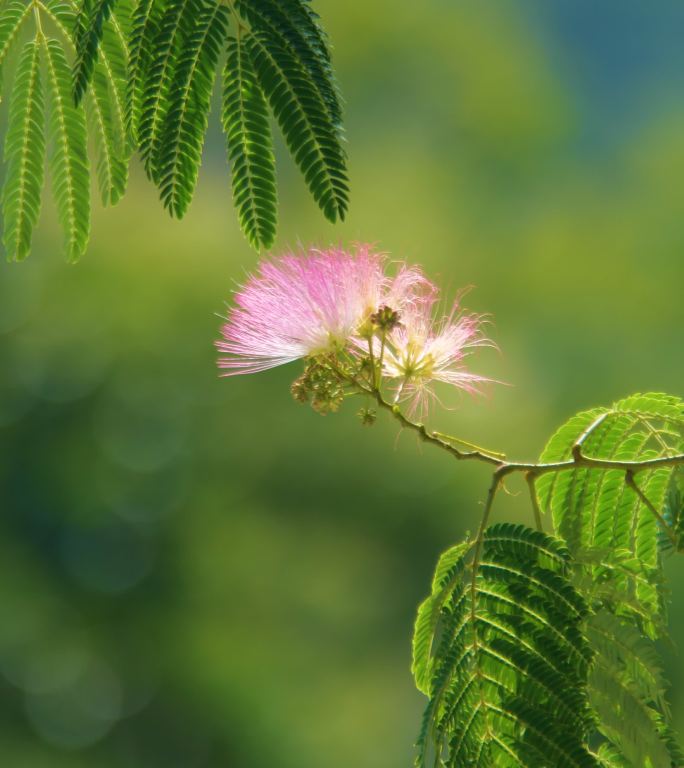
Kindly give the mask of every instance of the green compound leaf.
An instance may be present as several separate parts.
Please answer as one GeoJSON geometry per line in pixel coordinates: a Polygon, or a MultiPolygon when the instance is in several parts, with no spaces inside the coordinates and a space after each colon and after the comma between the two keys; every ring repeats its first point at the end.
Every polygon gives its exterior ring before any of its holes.
{"type": "Polygon", "coordinates": [[[633,768],[613,745],[603,743],[596,754],[599,764],[603,768],[633,768]]]}
{"type": "MultiPolygon", "coordinates": [[[[675,471],[671,479],[664,510],[664,517],[667,522],[675,533],[677,544],[677,552],[684,552],[684,467],[680,466],[675,471]]],[[[661,539],[663,549],[670,550],[671,543],[668,539],[661,539]]]]}
{"type": "Polygon", "coordinates": [[[77,54],[73,69],[73,87],[75,104],[79,104],[92,78],[94,66],[98,56],[99,48],[104,29],[104,23],[109,18],[116,0],[82,0],[77,13],[74,41],[77,54]]]}
{"type": "Polygon", "coordinates": [[[258,29],[279,45],[286,48],[297,60],[300,66],[308,75],[325,104],[332,123],[339,128],[342,120],[342,110],[340,97],[332,69],[330,55],[325,34],[318,23],[318,18],[307,3],[300,0],[238,0],[236,6],[241,15],[249,22],[253,29],[258,29]]]}
{"type": "Polygon", "coordinates": [[[277,215],[277,199],[275,165],[271,133],[266,102],[255,75],[250,58],[242,40],[230,39],[227,62],[224,73],[222,121],[226,137],[228,156],[231,167],[233,195],[241,226],[251,244],[257,249],[270,247],[275,239],[277,215]]]}
{"type": "Polygon", "coordinates": [[[112,11],[109,21],[104,27],[100,44],[100,56],[94,67],[91,90],[95,127],[98,185],[103,205],[115,205],[125,193],[128,177],[128,169],[132,148],[127,136],[125,122],[125,106],[128,50],[123,28],[131,12],[124,0],[118,0],[116,11],[112,11]]]}
{"type": "MultiPolygon", "coordinates": [[[[541,505],[552,513],[555,529],[565,539],[576,563],[573,583],[594,610],[586,631],[597,657],[589,679],[590,699],[598,715],[597,729],[607,742],[601,755],[602,764],[637,768],[682,765],[684,759],[672,730],[660,666],[653,640],[666,635],[664,580],[661,555],[678,535],[677,501],[677,471],[668,466],[639,471],[634,480],[648,504],[628,485],[625,471],[580,468],[547,474],[538,479],[537,488],[541,505]],[[671,528],[667,537],[657,515],[671,528]]],[[[553,436],[540,459],[546,463],[570,459],[574,446],[581,442],[581,453],[590,458],[629,461],[641,461],[680,454],[684,451],[684,401],[672,396],[652,393],[622,399],[609,408],[590,411],[574,417],[553,436]]]]}
{"type": "Polygon", "coordinates": [[[414,628],[412,648],[412,670],[417,688],[428,696],[433,669],[433,644],[441,612],[454,587],[456,581],[463,576],[463,558],[472,545],[466,541],[452,547],[442,554],[436,567],[433,579],[431,593],[419,606],[414,628]]]}
{"type": "MultiPolygon", "coordinates": [[[[148,177],[159,187],[162,202],[173,216],[182,217],[190,204],[197,183],[218,63],[228,48],[227,64],[223,74],[222,120],[232,174],[233,197],[241,226],[249,242],[257,249],[269,248],[275,240],[277,213],[275,163],[269,111],[276,117],[289,149],[319,207],[331,222],[345,217],[348,201],[346,158],[342,143],[341,100],[333,72],[327,38],[307,0],[238,0],[233,4],[207,0],[8,0],[0,9],[0,68],[26,20],[35,16],[36,40],[42,39],[41,18],[54,36],[45,53],[50,110],[50,165],[60,220],[67,233],[66,254],[74,260],[84,251],[89,229],[90,203],[85,193],[89,164],[83,146],[92,146],[99,195],[104,205],[115,204],[125,193],[131,152],[138,148],[148,177]],[[71,70],[71,109],[64,103],[62,62],[66,61],[71,70]],[[84,124],[90,132],[90,141],[84,141],[84,124]]],[[[38,212],[38,208],[16,224],[27,243],[38,212]]],[[[13,259],[25,255],[29,246],[12,245],[13,259]]],[[[6,234],[7,241],[16,236],[10,225],[6,234]]],[[[22,210],[25,200],[19,198],[16,210],[22,210]]]]}
{"type": "Polygon", "coordinates": [[[427,684],[429,699],[419,740],[417,765],[476,766],[483,768],[519,768],[523,766],[553,766],[559,768],[593,768],[599,764],[586,745],[592,721],[586,686],[592,655],[581,629],[587,617],[587,606],[571,584],[570,555],[559,541],[523,526],[495,525],[486,530],[480,560],[467,563],[466,548],[448,550],[439,563],[430,599],[420,607],[417,629],[420,637],[414,639],[414,668],[423,688],[427,684]],[[437,620],[427,616],[435,611],[437,620]]]}
{"type": "MultiPolygon", "coordinates": [[[[551,511],[555,528],[564,539],[575,556],[594,549],[624,560],[626,555],[634,560],[635,579],[622,572],[613,574],[626,595],[640,601],[655,619],[662,613],[662,597],[657,577],[660,566],[660,530],[654,515],[626,483],[623,470],[578,469],[544,475],[536,482],[541,506],[551,511]]],[[[617,402],[610,408],[594,410],[575,416],[555,434],[540,457],[543,462],[561,461],[570,458],[574,444],[585,434],[582,453],[591,458],[631,461],[674,455],[684,450],[684,403],[676,397],[658,394],[637,395],[617,402]]],[[[639,472],[636,479],[641,490],[658,511],[664,508],[673,471],[670,466],[639,472]]]]}
{"type": "Polygon", "coordinates": [[[599,729],[608,739],[616,755],[620,754],[626,766],[681,766],[683,757],[668,723],[669,711],[665,696],[666,687],[657,653],[653,641],[643,637],[635,627],[605,610],[589,618],[588,637],[596,656],[589,678],[589,691],[591,703],[600,719],[599,729]]]}
{"type": "Polygon", "coordinates": [[[267,105],[272,109],[292,154],[320,208],[331,222],[344,218],[348,203],[347,171],[341,132],[341,101],[333,75],[327,40],[314,12],[305,0],[241,0],[228,7],[213,0],[139,0],[134,10],[129,38],[129,73],[124,109],[124,124],[141,155],[147,175],[159,188],[162,202],[173,216],[183,217],[192,199],[198,176],[217,62],[227,46],[228,58],[223,77],[223,102],[222,117],[232,172],[234,201],[243,232],[255,249],[266,248],[274,243],[277,213],[275,166],[267,105]],[[229,38],[226,33],[231,20],[230,7],[236,32],[229,38]]]}
{"type": "Polygon", "coordinates": [[[115,101],[109,88],[109,82],[103,72],[99,69],[94,72],[92,83],[91,119],[96,137],[98,187],[103,205],[115,205],[125,192],[128,178],[128,157],[124,150],[124,141],[121,131],[121,118],[114,106],[115,101]]]}
{"type": "Polygon", "coordinates": [[[176,64],[167,96],[167,108],[155,143],[152,162],[156,171],[162,201],[172,214],[179,218],[183,216],[192,198],[197,180],[201,159],[218,59],[224,44],[228,20],[228,10],[212,0],[207,0],[198,12],[192,9],[194,26],[176,64]]]}
{"type": "Polygon", "coordinates": [[[149,44],[149,65],[143,73],[141,111],[137,135],[141,157],[148,176],[158,184],[160,176],[158,167],[155,163],[157,149],[161,140],[160,134],[165,116],[169,106],[169,92],[173,86],[174,73],[179,53],[188,43],[193,31],[195,19],[202,9],[201,0],[170,0],[163,10],[154,38],[148,41],[142,40],[143,45],[149,44]]]}
{"type": "Polygon", "coordinates": [[[312,80],[289,49],[260,30],[253,31],[244,37],[244,43],[252,61],[260,85],[268,100],[294,159],[299,167],[314,198],[326,217],[333,222],[344,218],[348,203],[348,190],[346,172],[346,160],[337,130],[331,121],[325,104],[312,80]]]}
{"type": "Polygon", "coordinates": [[[116,10],[113,10],[109,21],[104,27],[100,48],[100,59],[96,65],[95,70],[100,70],[107,82],[111,103],[110,111],[114,121],[116,148],[119,153],[128,160],[132,151],[132,145],[128,138],[125,120],[125,115],[129,56],[126,30],[130,22],[131,10],[126,0],[118,0],[116,10]]]}
{"type": "Polygon", "coordinates": [[[64,250],[69,261],[76,261],[84,252],[88,241],[90,222],[90,198],[86,127],[83,111],[73,104],[71,85],[71,72],[61,44],[56,40],[47,38],[44,42],[48,86],[50,95],[49,128],[50,146],[49,163],[52,179],[53,192],[59,219],[65,234],[64,250]]]}
{"type": "Polygon", "coordinates": [[[152,0],[139,0],[133,12],[131,30],[129,40],[129,73],[126,90],[125,117],[126,127],[137,146],[144,83],[151,61],[151,43],[158,31],[161,12],[165,3],[152,0]]]}
{"type": "Polygon", "coordinates": [[[14,79],[5,144],[6,175],[3,192],[4,226],[4,245],[9,259],[21,260],[29,253],[34,228],[39,216],[44,175],[45,151],[44,124],[44,99],[40,68],[40,46],[33,39],[24,45],[14,79]]]}
{"type": "Polygon", "coordinates": [[[8,0],[0,10],[0,66],[3,65],[9,52],[17,38],[19,32],[25,19],[32,13],[32,8],[30,3],[26,3],[19,0],[8,0]]]}

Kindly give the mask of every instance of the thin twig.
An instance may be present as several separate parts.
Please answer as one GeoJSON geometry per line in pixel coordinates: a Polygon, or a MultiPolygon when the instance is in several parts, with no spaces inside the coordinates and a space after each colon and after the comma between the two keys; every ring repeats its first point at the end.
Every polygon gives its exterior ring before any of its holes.
{"type": "MultiPolygon", "coordinates": [[[[542,519],[535,487],[536,480],[539,476],[550,473],[580,468],[592,469],[617,470],[625,472],[626,482],[639,496],[664,529],[676,549],[677,539],[671,527],[637,485],[635,481],[635,474],[646,470],[684,465],[684,454],[680,454],[637,461],[611,460],[585,456],[582,452],[582,445],[593,430],[597,428],[607,414],[600,416],[580,437],[573,447],[572,458],[556,462],[536,463],[503,461],[478,450],[462,452],[449,443],[427,430],[423,424],[413,422],[402,413],[398,406],[387,403],[379,391],[375,390],[374,395],[379,405],[392,413],[402,426],[416,431],[423,441],[436,446],[448,452],[458,460],[468,459],[481,461],[495,466],[493,485],[494,493],[503,479],[508,475],[518,472],[525,472],[530,493],[537,529],[543,530],[542,519]]],[[[491,503],[488,498],[489,505],[485,509],[483,521],[487,519],[491,503]]]]}
{"type": "MultiPolygon", "coordinates": [[[[505,477],[516,472],[524,472],[529,489],[537,528],[543,530],[541,511],[536,493],[536,479],[545,474],[580,468],[624,471],[627,485],[633,489],[665,530],[675,547],[677,547],[677,539],[668,523],[636,484],[635,475],[645,470],[684,465],[684,453],[636,461],[603,459],[587,456],[581,451],[587,439],[609,414],[605,411],[588,426],[572,447],[570,459],[553,462],[512,462],[480,450],[461,451],[442,437],[442,433],[429,431],[424,424],[411,421],[398,406],[385,400],[379,386],[365,387],[357,378],[348,376],[337,367],[336,372],[349,383],[375,399],[379,407],[390,412],[402,427],[416,432],[422,441],[442,449],[458,460],[477,460],[495,467],[492,483],[490,488],[476,545],[474,565],[479,565],[479,554],[482,544],[481,540],[496,492],[505,477]]],[[[458,441],[458,437],[448,439],[458,441]]]]}
{"type": "MultiPolygon", "coordinates": [[[[477,535],[471,568],[470,603],[470,614],[472,633],[473,656],[476,660],[476,676],[482,679],[482,671],[480,667],[478,650],[479,642],[477,630],[477,609],[476,604],[477,580],[481,559],[482,550],[485,534],[494,500],[502,479],[498,469],[493,474],[485,505],[477,535]]],[[[482,684],[480,679],[479,690],[482,710],[487,713],[488,709],[485,705],[482,684]]],[[[489,722],[487,717],[486,722],[486,728],[489,732],[489,722]]]]}
{"type": "Polygon", "coordinates": [[[611,469],[637,473],[644,470],[671,466],[684,465],[684,453],[639,461],[630,461],[602,459],[586,456],[581,452],[582,440],[599,424],[598,420],[584,433],[573,447],[571,458],[555,462],[545,462],[539,463],[506,461],[479,450],[463,452],[457,449],[453,445],[437,436],[439,433],[430,432],[422,423],[413,422],[403,414],[399,407],[386,401],[378,389],[371,392],[379,406],[390,412],[400,423],[403,427],[417,432],[423,441],[445,450],[458,460],[477,460],[495,466],[502,479],[506,476],[518,472],[532,472],[537,477],[544,474],[576,468],[611,469]]]}
{"type": "Polygon", "coordinates": [[[480,451],[472,451],[464,452],[457,449],[456,447],[427,430],[424,424],[413,422],[404,415],[398,405],[393,405],[386,401],[378,390],[372,391],[372,393],[380,407],[390,412],[400,423],[404,427],[417,432],[423,441],[436,446],[446,451],[458,460],[463,460],[472,459],[482,461],[498,468],[501,464],[501,460],[480,451]]]}

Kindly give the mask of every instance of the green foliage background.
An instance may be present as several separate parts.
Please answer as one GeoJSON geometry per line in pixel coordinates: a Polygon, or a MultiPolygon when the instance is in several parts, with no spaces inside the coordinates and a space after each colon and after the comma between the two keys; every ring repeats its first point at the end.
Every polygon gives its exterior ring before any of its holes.
{"type": "MultiPolygon", "coordinates": [[[[6,765],[34,768],[174,768],[409,765],[423,702],[409,672],[411,629],[416,605],[427,591],[437,555],[475,524],[489,471],[431,453],[381,419],[376,429],[361,431],[351,409],[339,417],[319,417],[289,400],[288,385],[298,368],[221,382],[215,375],[212,342],[230,289],[256,261],[234,219],[218,120],[213,119],[196,199],[183,222],[169,220],[138,165],[127,197],[113,210],[94,209],[91,248],[76,268],[63,264],[55,213],[46,199],[31,260],[0,267],[0,737],[6,765]]],[[[468,307],[493,314],[492,332],[503,353],[485,352],[472,362],[478,370],[513,384],[439,417],[434,426],[524,458],[535,458],[556,426],[578,410],[645,389],[682,393],[684,154],[683,62],[675,34],[683,22],[676,1],[605,3],[600,12],[581,2],[569,17],[558,2],[424,3],[419,17],[409,3],[316,3],[335,46],[334,59],[346,100],[352,194],[347,222],[333,227],[319,214],[282,145],[277,145],[281,213],[277,245],[370,239],[399,257],[418,262],[453,290],[474,283],[468,307]]],[[[672,634],[684,643],[684,566],[672,560],[672,634]]],[[[528,500],[513,480],[497,505],[496,519],[526,520],[528,500]]],[[[676,724],[684,733],[683,660],[667,650],[676,724]]]]}

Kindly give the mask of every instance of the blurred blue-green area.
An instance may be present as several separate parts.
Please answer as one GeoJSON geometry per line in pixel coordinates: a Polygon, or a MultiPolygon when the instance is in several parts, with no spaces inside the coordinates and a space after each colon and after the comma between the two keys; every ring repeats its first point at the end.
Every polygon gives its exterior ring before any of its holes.
{"type": "MultiPolygon", "coordinates": [[[[95,212],[91,250],[77,267],[62,263],[52,207],[47,200],[33,253],[27,263],[0,266],[0,760],[7,768],[314,768],[390,768],[409,764],[423,704],[409,674],[411,624],[438,553],[477,523],[488,471],[430,451],[381,418],[374,429],[361,429],[353,409],[322,418],[289,399],[297,365],[249,377],[218,379],[213,344],[230,292],[257,262],[235,224],[221,134],[213,121],[196,199],[183,222],[171,221],[137,168],[128,195],[116,209],[95,212]]],[[[280,151],[280,248],[371,240],[397,258],[420,263],[451,292],[470,284],[467,306],[492,315],[491,333],[502,351],[484,350],[471,360],[473,369],[506,382],[481,400],[447,400],[455,409],[433,414],[433,426],[523,458],[535,457],[554,428],[575,411],[645,389],[683,394],[684,182],[684,7],[679,0],[503,0],[411,3],[320,0],[316,5],[334,42],[334,58],[345,97],[353,200],[347,222],[333,228],[319,214],[285,152],[280,151]]],[[[684,565],[673,561],[671,622],[676,645],[684,644],[684,565]]],[[[684,732],[684,665],[675,650],[668,657],[675,721],[684,732]]],[[[530,519],[523,491],[513,483],[495,511],[499,519],[530,519]]]]}

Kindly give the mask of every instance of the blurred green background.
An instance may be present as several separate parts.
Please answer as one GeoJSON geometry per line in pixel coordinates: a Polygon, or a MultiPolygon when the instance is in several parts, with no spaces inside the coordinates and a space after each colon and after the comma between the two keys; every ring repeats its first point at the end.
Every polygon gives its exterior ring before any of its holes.
{"type": "MultiPolygon", "coordinates": [[[[137,167],[127,197],[116,209],[95,212],[91,250],[77,267],[62,263],[51,203],[46,203],[34,251],[27,263],[0,266],[0,761],[7,768],[314,768],[392,768],[409,765],[423,703],[409,676],[410,634],[415,606],[426,590],[436,555],[475,524],[487,478],[486,468],[456,465],[381,419],[374,430],[360,428],[353,409],[323,418],[291,401],[288,390],[298,365],[249,377],[218,379],[213,344],[231,290],[257,262],[235,224],[221,134],[213,120],[196,200],[183,222],[170,221],[137,167]]],[[[535,457],[554,428],[575,411],[645,389],[682,393],[684,259],[684,7],[679,0],[508,0],[408,3],[319,0],[318,7],[335,47],[335,61],[345,98],[353,202],[345,225],[325,224],[281,147],[279,248],[364,240],[424,267],[450,291],[469,284],[468,308],[491,313],[500,353],[484,349],[471,367],[512,384],[433,416],[433,425],[526,459],[535,457]]],[[[684,644],[684,565],[671,561],[673,636],[684,644]]],[[[676,650],[668,653],[675,720],[684,733],[684,665],[676,650]]],[[[495,509],[498,519],[528,520],[526,500],[514,483],[495,509]]]]}

